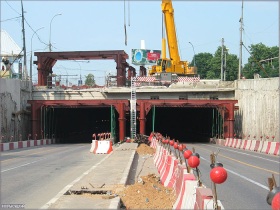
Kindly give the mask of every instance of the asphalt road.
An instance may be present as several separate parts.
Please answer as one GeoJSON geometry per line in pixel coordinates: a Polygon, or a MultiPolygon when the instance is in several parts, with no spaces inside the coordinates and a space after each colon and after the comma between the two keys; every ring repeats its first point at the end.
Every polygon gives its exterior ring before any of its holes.
{"type": "MultiPolygon", "coordinates": [[[[94,155],[89,152],[90,144],[64,144],[62,145],[48,145],[3,152],[1,152],[1,204],[24,204],[26,209],[38,209],[42,207],[52,199],[68,185],[100,161],[107,155],[94,155]]],[[[238,209],[271,210],[271,206],[266,203],[266,197],[269,191],[268,186],[268,178],[274,174],[278,185],[280,185],[279,176],[279,156],[268,155],[259,153],[219,146],[212,144],[186,144],[189,149],[194,148],[196,152],[200,154],[200,163],[199,167],[200,173],[200,178],[203,184],[210,188],[213,186],[209,176],[210,172],[210,154],[218,152],[217,161],[223,163],[224,167],[227,171],[228,177],[225,183],[216,185],[218,198],[222,203],[225,209],[238,209]]]]}
{"type": "Polygon", "coordinates": [[[1,204],[24,204],[25,209],[39,209],[52,199],[66,186],[105,157],[105,155],[101,154],[97,156],[89,152],[90,144],[65,144],[61,145],[48,145],[23,149],[1,152],[1,204]]]}
{"type": "Polygon", "coordinates": [[[241,209],[239,210],[250,209],[271,210],[271,206],[266,203],[266,198],[269,191],[268,184],[268,178],[274,174],[278,186],[280,185],[279,176],[280,173],[279,156],[268,155],[266,154],[243,150],[220,146],[212,144],[187,144],[187,148],[190,149],[194,148],[196,152],[200,155],[200,164],[198,168],[200,171],[201,182],[209,188],[213,187],[210,177],[210,154],[214,153],[218,153],[217,157],[217,161],[222,163],[227,172],[227,180],[221,184],[216,184],[217,193],[217,197],[222,203],[225,209],[241,209]]]}

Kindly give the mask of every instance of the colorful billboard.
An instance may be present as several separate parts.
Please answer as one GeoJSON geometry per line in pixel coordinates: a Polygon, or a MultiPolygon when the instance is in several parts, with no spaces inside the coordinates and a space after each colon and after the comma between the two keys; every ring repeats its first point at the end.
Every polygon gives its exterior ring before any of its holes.
{"type": "Polygon", "coordinates": [[[131,55],[132,60],[132,64],[137,65],[153,65],[157,62],[155,61],[161,57],[161,50],[157,50],[139,49],[132,49],[132,57],[131,55]]]}

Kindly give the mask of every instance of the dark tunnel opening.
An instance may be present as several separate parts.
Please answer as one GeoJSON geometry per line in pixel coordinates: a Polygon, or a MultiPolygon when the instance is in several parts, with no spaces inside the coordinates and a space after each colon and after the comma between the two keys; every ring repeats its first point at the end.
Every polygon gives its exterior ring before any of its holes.
{"type": "MultiPolygon", "coordinates": [[[[170,136],[171,139],[175,139],[181,142],[209,142],[209,140],[212,136],[213,114],[213,108],[195,108],[173,107],[155,107],[155,118],[154,131],[160,133],[165,136],[170,136]]],[[[147,133],[152,132],[153,113],[153,109],[147,114],[147,124],[146,129],[147,133]]]]}
{"type": "MultiPolygon", "coordinates": [[[[69,108],[63,107],[65,108],[49,108],[44,112],[42,114],[43,127],[44,133],[50,136],[54,134],[57,143],[91,143],[93,133],[97,134],[105,132],[111,132],[111,128],[112,126],[116,137],[115,142],[119,142],[119,116],[116,109],[111,110],[111,107],[69,108]]],[[[155,120],[154,131],[158,132],[180,141],[181,142],[208,142],[213,134],[213,114],[214,108],[194,108],[172,107],[155,107],[155,120]]],[[[153,110],[152,108],[146,117],[146,135],[148,135],[152,132],[153,126],[153,110]]],[[[126,111],[126,127],[125,136],[130,137],[130,113],[126,111]]],[[[139,133],[140,127],[138,119],[137,122],[137,133],[139,133]]]]}
{"type": "Polygon", "coordinates": [[[110,107],[106,107],[102,108],[56,108],[54,114],[54,123],[55,128],[54,130],[55,136],[59,143],[91,143],[93,133],[97,134],[99,133],[110,132],[111,126],[111,116],[110,107]]]}

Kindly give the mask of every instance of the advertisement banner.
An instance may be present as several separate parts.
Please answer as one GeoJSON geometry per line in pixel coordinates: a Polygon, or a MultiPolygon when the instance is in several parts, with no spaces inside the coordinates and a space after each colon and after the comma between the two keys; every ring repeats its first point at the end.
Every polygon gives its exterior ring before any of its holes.
{"type": "Polygon", "coordinates": [[[157,50],[139,49],[132,49],[132,64],[137,65],[153,65],[157,62],[155,61],[161,57],[161,50],[157,50]]]}

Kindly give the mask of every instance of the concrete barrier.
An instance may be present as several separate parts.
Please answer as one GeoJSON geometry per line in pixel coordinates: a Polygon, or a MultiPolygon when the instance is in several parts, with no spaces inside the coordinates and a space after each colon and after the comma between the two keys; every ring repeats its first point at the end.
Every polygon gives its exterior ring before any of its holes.
{"type": "Polygon", "coordinates": [[[260,143],[256,151],[259,152],[261,152],[262,149],[264,144],[264,141],[260,141],[260,143]]]}
{"type": "Polygon", "coordinates": [[[226,138],[226,141],[225,146],[229,146],[231,144],[232,140],[232,138],[226,138]]]}
{"type": "Polygon", "coordinates": [[[279,147],[280,143],[278,142],[269,142],[268,147],[266,151],[267,154],[279,155],[279,147]]]}
{"type": "Polygon", "coordinates": [[[253,151],[254,151],[256,144],[257,141],[255,140],[251,140],[251,143],[249,148],[248,149],[248,150],[253,151]]]}
{"type": "Polygon", "coordinates": [[[241,139],[236,139],[236,144],[235,142],[234,148],[235,148],[239,149],[241,145],[242,141],[241,139]]]}
{"type": "MultiPolygon", "coordinates": [[[[258,140],[242,139],[244,140],[238,139],[226,138],[225,142],[225,146],[237,148],[247,150],[264,153],[269,154],[278,155],[279,157],[280,153],[280,142],[275,142],[258,140]]],[[[216,143],[220,145],[222,145],[223,144],[219,144],[223,141],[217,141],[216,143]]]]}
{"type": "Polygon", "coordinates": [[[165,169],[165,167],[167,163],[168,151],[164,149],[163,152],[162,157],[160,161],[160,164],[158,170],[159,174],[162,175],[162,174],[165,169]]]}
{"type": "MultiPolygon", "coordinates": [[[[166,187],[172,187],[176,195],[176,200],[173,205],[173,209],[214,209],[214,202],[212,192],[212,190],[204,187],[199,187],[198,181],[192,171],[192,169],[189,174],[184,164],[179,163],[179,161],[174,155],[169,153],[163,146],[158,143],[156,147],[156,151],[154,155],[154,162],[157,169],[160,175],[160,180],[162,184],[166,187]],[[199,188],[203,190],[196,190],[199,188]],[[207,195],[210,194],[211,196],[207,195]]],[[[241,139],[235,139],[235,146],[239,144],[241,145],[241,139]]],[[[227,145],[233,145],[233,139],[228,139],[227,145]]],[[[220,201],[218,199],[218,205],[223,209],[224,209],[220,201]]]]}
{"type": "Polygon", "coordinates": [[[252,140],[244,140],[247,141],[246,145],[244,149],[247,150],[249,150],[251,146],[252,142],[252,140]]]}
{"type": "Polygon", "coordinates": [[[51,139],[44,139],[40,140],[28,140],[24,141],[12,142],[0,143],[0,151],[7,151],[17,149],[31,147],[35,146],[39,146],[49,144],[51,144],[51,139]]]}
{"type": "Polygon", "coordinates": [[[178,177],[176,181],[175,187],[175,191],[177,198],[173,206],[173,209],[193,209],[196,195],[194,190],[193,192],[193,190],[197,185],[197,181],[195,176],[193,175],[195,174],[187,173],[187,172],[186,168],[181,165],[177,165],[179,166],[178,168],[179,172],[178,173],[178,177]]]}
{"type": "MultiPolygon", "coordinates": [[[[194,208],[194,210],[213,209],[215,209],[214,206],[213,194],[211,189],[207,188],[199,187],[200,188],[196,188],[196,200],[194,208]]],[[[222,207],[221,208],[221,209],[225,209],[219,200],[217,200],[218,206],[222,207]]]]}
{"type": "Polygon", "coordinates": [[[171,185],[175,183],[173,182],[175,181],[171,182],[172,177],[175,178],[175,174],[173,177],[173,175],[178,164],[178,160],[173,156],[172,155],[168,155],[167,158],[167,163],[164,171],[161,177],[160,178],[162,184],[166,187],[169,185],[169,187],[174,187],[171,185]]]}
{"type": "Polygon", "coordinates": [[[174,186],[176,182],[176,180],[178,176],[178,170],[179,160],[177,159],[175,159],[173,165],[173,171],[171,171],[171,175],[170,179],[168,179],[164,182],[164,186],[167,187],[174,188],[174,186]]]}
{"type": "Polygon", "coordinates": [[[158,146],[157,146],[155,154],[153,160],[154,158],[154,163],[157,169],[159,166],[160,162],[164,147],[163,149],[163,146],[162,146],[158,144],[158,146]]]}

